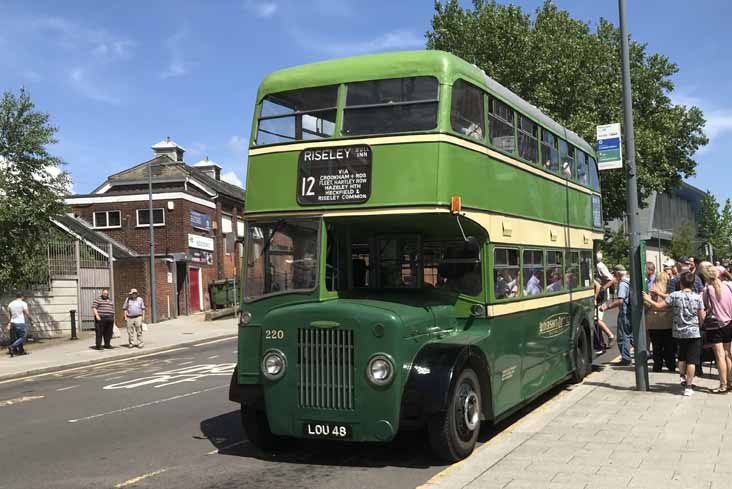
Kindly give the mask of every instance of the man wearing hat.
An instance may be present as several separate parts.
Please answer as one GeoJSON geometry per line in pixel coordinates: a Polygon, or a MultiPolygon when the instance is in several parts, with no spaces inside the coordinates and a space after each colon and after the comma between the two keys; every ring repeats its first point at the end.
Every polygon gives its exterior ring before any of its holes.
{"type": "Polygon", "coordinates": [[[663,262],[663,270],[668,276],[669,280],[671,280],[675,275],[676,277],[676,271],[675,267],[676,263],[673,259],[669,258],[663,262]]]}
{"type": "Polygon", "coordinates": [[[141,349],[144,345],[142,337],[142,323],[145,307],[143,299],[139,297],[137,289],[133,288],[129,291],[128,297],[125,301],[123,308],[128,335],[128,348],[136,347],[141,349]]]}
{"type": "Polygon", "coordinates": [[[616,299],[609,303],[604,304],[600,307],[601,311],[605,311],[617,307],[619,308],[617,320],[617,343],[621,358],[620,365],[630,365],[632,360],[631,354],[632,340],[632,327],[630,319],[630,284],[625,267],[619,263],[613,270],[613,275],[617,283],[618,292],[616,299]]]}
{"type": "MultiPolygon", "coordinates": [[[[668,294],[681,290],[680,283],[680,276],[685,272],[691,271],[692,262],[690,258],[686,256],[681,256],[676,264],[679,269],[677,275],[670,280],[668,284],[667,291],[668,294]]],[[[704,286],[701,278],[697,275],[695,275],[695,280],[693,290],[700,295],[703,290],[704,286]]]]}

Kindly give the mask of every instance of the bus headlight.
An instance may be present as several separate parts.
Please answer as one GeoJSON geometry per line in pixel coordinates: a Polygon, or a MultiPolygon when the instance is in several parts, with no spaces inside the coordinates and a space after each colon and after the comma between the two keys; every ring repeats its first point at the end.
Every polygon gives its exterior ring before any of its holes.
{"type": "Polygon", "coordinates": [[[284,354],[277,350],[272,350],[265,353],[262,362],[262,372],[265,377],[270,380],[277,380],[284,375],[286,368],[286,363],[284,354]]]}
{"type": "Polygon", "coordinates": [[[239,322],[240,326],[245,326],[251,322],[252,316],[250,312],[246,311],[241,311],[240,314],[239,322]]]}
{"type": "Polygon", "coordinates": [[[381,354],[373,356],[370,360],[367,367],[367,376],[369,381],[376,386],[385,386],[391,383],[394,377],[394,366],[392,360],[387,355],[381,354]]]}

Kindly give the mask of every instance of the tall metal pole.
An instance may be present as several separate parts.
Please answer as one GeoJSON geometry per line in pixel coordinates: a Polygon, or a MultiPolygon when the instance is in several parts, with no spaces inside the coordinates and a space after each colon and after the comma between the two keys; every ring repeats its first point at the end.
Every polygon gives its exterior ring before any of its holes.
{"type": "Polygon", "coordinates": [[[151,317],[150,319],[151,323],[156,323],[158,318],[157,314],[156,291],[155,255],[155,236],[154,229],[153,206],[152,177],[152,160],[148,164],[148,182],[149,204],[149,223],[150,245],[150,281],[151,285],[150,289],[151,293],[150,299],[151,317]]]}
{"type": "Polygon", "coordinates": [[[622,62],[623,95],[625,151],[627,178],[627,211],[629,224],[630,244],[631,304],[631,317],[635,354],[635,374],[637,390],[644,391],[649,390],[648,366],[648,353],[646,347],[646,335],[643,314],[643,305],[642,296],[644,275],[641,262],[640,249],[639,211],[638,206],[634,132],[632,105],[632,94],[629,63],[629,40],[627,31],[626,10],[626,0],[619,0],[622,62]]]}

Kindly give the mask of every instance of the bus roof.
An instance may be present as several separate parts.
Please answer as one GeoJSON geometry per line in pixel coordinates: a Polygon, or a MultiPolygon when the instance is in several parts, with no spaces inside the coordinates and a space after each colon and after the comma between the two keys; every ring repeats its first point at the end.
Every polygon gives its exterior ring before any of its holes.
{"type": "Polygon", "coordinates": [[[258,103],[268,94],[295,89],[361,81],[412,76],[435,76],[442,84],[452,84],[456,78],[462,77],[482,87],[517,110],[584,151],[594,155],[594,149],[577,134],[561,125],[532,105],[490,77],[478,67],[448,52],[436,50],[421,50],[384,53],[336,59],[297,66],[276,71],[267,76],[260,85],[257,97],[258,103]]]}

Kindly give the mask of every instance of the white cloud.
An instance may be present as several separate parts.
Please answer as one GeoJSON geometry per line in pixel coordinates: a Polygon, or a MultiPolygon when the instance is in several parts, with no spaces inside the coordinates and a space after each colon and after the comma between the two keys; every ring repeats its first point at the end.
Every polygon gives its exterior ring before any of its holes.
{"type": "Polygon", "coordinates": [[[185,61],[181,44],[184,38],[187,34],[187,30],[185,27],[180,29],[167,39],[166,44],[170,54],[169,62],[166,70],[161,75],[162,78],[171,78],[184,76],[188,74],[190,70],[185,61]]]}
{"type": "Polygon", "coordinates": [[[425,45],[425,39],[421,36],[411,31],[401,30],[386,33],[370,39],[359,41],[347,42],[324,39],[308,38],[308,35],[295,34],[301,43],[312,50],[326,53],[335,56],[347,56],[389,51],[416,49],[422,49],[425,45]]]}
{"type": "Polygon", "coordinates": [[[228,144],[229,148],[236,156],[243,157],[246,153],[248,145],[248,140],[241,136],[234,135],[229,138],[228,144]]]}
{"type": "Polygon", "coordinates": [[[203,157],[208,149],[208,145],[204,143],[198,142],[194,142],[193,144],[188,146],[188,153],[192,155],[192,156],[203,157]]]}
{"type": "Polygon", "coordinates": [[[117,105],[121,102],[115,97],[106,92],[101,86],[101,84],[90,79],[88,72],[85,68],[76,66],[68,72],[68,79],[74,88],[83,95],[97,101],[113,105],[117,105]]]}
{"type": "Polygon", "coordinates": [[[689,107],[696,106],[700,108],[703,112],[706,123],[704,127],[704,131],[710,141],[708,145],[700,149],[699,152],[707,151],[721,136],[732,132],[732,108],[718,107],[704,99],[684,92],[680,92],[671,94],[672,103],[689,107]]]}
{"type": "Polygon", "coordinates": [[[244,187],[242,181],[237,174],[233,171],[229,171],[221,175],[221,180],[231,184],[242,188],[244,187]]]}
{"type": "Polygon", "coordinates": [[[50,16],[40,16],[31,19],[25,23],[35,31],[54,37],[58,44],[75,52],[80,55],[85,56],[91,53],[98,61],[108,62],[131,58],[136,43],[128,38],[113,34],[104,29],[90,27],[62,17],[50,16]]]}
{"type": "Polygon", "coordinates": [[[276,13],[278,9],[278,4],[272,1],[252,0],[246,0],[244,5],[246,9],[252,12],[256,15],[260,17],[266,18],[270,17],[276,13]]]}

